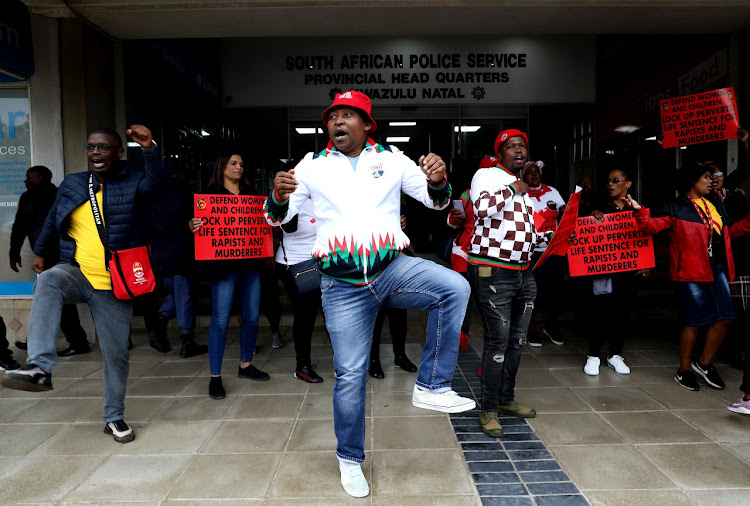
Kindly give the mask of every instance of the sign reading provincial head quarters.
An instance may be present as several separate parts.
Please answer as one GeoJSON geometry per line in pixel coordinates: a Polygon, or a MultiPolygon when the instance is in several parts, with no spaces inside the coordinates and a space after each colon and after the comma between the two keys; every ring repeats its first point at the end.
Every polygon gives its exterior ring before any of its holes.
{"type": "Polygon", "coordinates": [[[736,138],[739,125],[735,96],[733,88],[723,88],[695,94],[665,99],[660,102],[661,125],[664,135],[663,148],[667,148],[736,138]]]}
{"type": "Polygon", "coordinates": [[[256,196],[201,194],[195,194],[194,199],[194,217],[202,219],[203,225],[195,234],[195,260],[231,260],[269,257],[273,256],[273,244],[271,228],[266,222],[263,212],[263,206],[267,197],[256,196]]]}
{"type": "Polygon", "coordinates": [[[568,250],[568,259],[571,276],[602,275],[652,268],[655,266],[653,243],[652,238],[646,235],[638,228],[632,215],[632,211],[607,214],[603,223],[599,223],[592,217],[578,218],[575,239],[568,250]]]}
{"type": "Polygon", "coordinates": [[[231,107],[280,106],[317,107],[329,104],[336,93],[352,89],[366,93],[374,102],[387,105],[485,104],[564,103],[593,103],[595,99],[595,38],[585,36],[525,38],[476,36],[451,38],[441,37],[362,39],[317,38],[241,39],[225,39],[222,43],[222,63],[225,100],[231,107]]]}

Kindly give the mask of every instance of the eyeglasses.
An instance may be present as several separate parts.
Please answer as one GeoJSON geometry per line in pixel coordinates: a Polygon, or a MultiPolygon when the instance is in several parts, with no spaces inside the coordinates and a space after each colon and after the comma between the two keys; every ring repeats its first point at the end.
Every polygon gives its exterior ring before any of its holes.
{"type": "Polygon", "coordinates": [[[724,173],[720,171],[716,171],[718,172],[713,172],[711,175],[712,179],[714,177],[716,178],[724,176],[724,173]]]}
{"type": "Polygon", "coordinates": [[[624,178],[613,178],[607,180],[607,183],[617,184],[621,182],[625,182],[627,180],[624,178]]]}
{"type": "Polygon", "coordinates": [[[121,145],[114,145],[103,143],[99,143],[95,144],[91,143],[86,143],[84,146],[86,152],[92,152],[96,149],[98,149],[100,153],[104,153],[108,151],[113,148],[121,148],[121,145]]]}

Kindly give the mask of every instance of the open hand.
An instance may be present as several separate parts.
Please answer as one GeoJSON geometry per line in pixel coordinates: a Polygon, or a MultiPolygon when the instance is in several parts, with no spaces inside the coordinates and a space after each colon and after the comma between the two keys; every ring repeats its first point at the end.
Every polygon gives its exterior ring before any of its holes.
{"type": "Polygon", "coordinates": [[[143,125],[137,124],[133,124],[126,132],[131,138],[143,148],[150,148],[152,145],[152,134],[150,130],[143,125]]]}

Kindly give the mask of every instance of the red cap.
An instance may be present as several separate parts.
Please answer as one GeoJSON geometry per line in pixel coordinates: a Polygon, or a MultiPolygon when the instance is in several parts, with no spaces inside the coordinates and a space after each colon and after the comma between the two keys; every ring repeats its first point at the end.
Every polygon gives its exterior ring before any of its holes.
{"type": "Polygon", "coordinates": [[[479,167],[480,169],[493,167],[499,164],[500,163],[498,159],[494,156],[488,156],[490,157],[483,158],[479,163],[479,167]]]}
{"type": "Polygon", "coordinates": [[[372,124],[369,133],[374,132],[377,128],[377,123],[373,120],[371,115],[372,105],[370,98],[363,93],[351,90],[337,95],[332,104],[322,113],[322,120],[324,124],[328,124],[328,115],[331,110],[338,107],[347,107],[356,109],[372,124]]]}
{"type": "Polygon", "coordinates": [[[506,129],[508,130],[501,131],[495,141],[494,146],[495,152],[499,158],[500,157],[499,150],[503,143],[510,138],[513,137],[519,136],[523,138],[526,144],[528,144],[528,139],[527,134],[517,129],[506,129]]]}

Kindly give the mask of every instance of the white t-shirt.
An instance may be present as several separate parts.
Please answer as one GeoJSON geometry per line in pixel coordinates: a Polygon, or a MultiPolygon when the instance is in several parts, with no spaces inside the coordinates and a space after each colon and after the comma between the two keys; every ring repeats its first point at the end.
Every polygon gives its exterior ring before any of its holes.
{"type": "Polygon", "coordinates": [[[277,263],[287,265],[292,265],[312,259],[312,250],[315,243],[316,235],[316,226],[312,202],[309,198],[301,205],[298,215],[298,221],[297,230],[292,233],[283,232],[283,241],[284,249],[280,246],[277,251],[275,259],[277,263]],[[287,261],[284,260],[284,250],[286,254],[287,261]]]}

